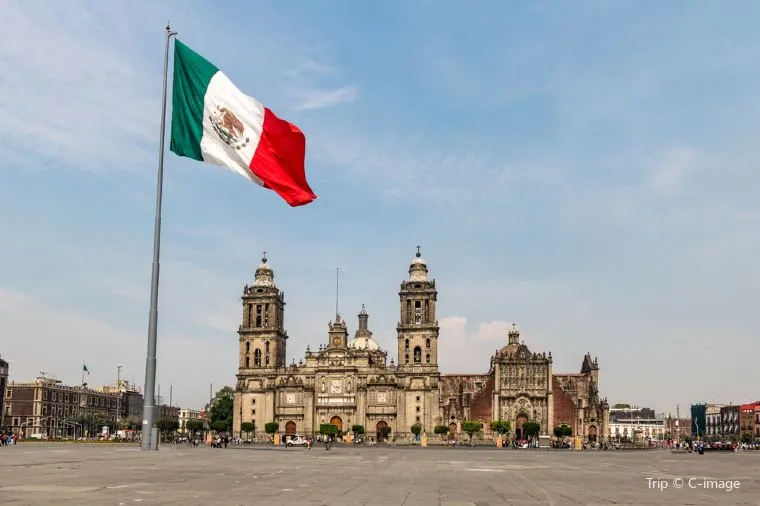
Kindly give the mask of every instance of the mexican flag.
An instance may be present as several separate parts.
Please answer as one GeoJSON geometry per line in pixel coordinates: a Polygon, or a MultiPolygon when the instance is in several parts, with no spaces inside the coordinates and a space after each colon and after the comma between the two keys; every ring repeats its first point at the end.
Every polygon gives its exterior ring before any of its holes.
{"type": "Polygon", "coordinates": [[[244,94],[215,66],[179,41],[175,39],[171,136],[170,150],[178,155],[228,168],[255,183],[276,192],[292,207],[305,205],[317,198],[309,186],[305,174],[305,136],[297,126],[279,118],[255,99],[244,94]]]}

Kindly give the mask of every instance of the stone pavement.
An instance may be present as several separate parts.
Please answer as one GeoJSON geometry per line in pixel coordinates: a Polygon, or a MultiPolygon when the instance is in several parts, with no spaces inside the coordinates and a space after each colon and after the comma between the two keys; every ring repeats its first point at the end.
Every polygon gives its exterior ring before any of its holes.
{"type": "Polygon", "coordinates": [[[760,452],[689,454],[673,454],[666,450],[601,452],[511,450],[452,448],[409,448],[334,446],[330,452],[319,446],[309,451],[301,448],[233,447],[224,449],[173,447],[165,444],[159,452],[142,452],[134,446],[28,443],[9,448],[0,448],[0,505],[70,504],[75,505],[290,505],[408,505],[470,506],[521,505],[707,505],[760,504],[760,452]],[[729,491],[704,488],[726,483],[703,479],[740,481],[739,489],[729,491]]]}

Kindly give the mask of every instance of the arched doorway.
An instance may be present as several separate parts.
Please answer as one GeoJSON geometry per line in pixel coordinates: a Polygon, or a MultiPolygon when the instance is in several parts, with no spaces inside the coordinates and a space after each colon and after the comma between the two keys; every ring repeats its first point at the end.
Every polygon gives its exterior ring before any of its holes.
{"type": "Polygon", "coordinates": [[[330,419],[330,425],[334,425],[338,428],[338,432],[340,435],[343,431],[343,423],[342,419],[338,416],[335,416],[330,419]]]}
{"type": "Polygon", "coordinates": [[[520,415],[516,418],[515,425],[515,439],[520,440],[524,439],[523,425],[529,421],[526,415],[520,415]]]}
{"type": "Polygon", "coordinates": [[[590,425],[588,429],[588,440],[591,442],[596,442],[597,440],[597,429],[594,425],[590,425]]]}
{"type": "Polygon", "coordinates": [[[385,421],[381,420],[376,425],[376,437],[378,442],[385,439],[390,431],[389,430],[388,425],[385,421]]]}
{"type": "Polygon", "coordinates": [[[296,434],[296,423],[293,421],[288,421],[286,424],[285,428],[285,432],[286,436],[295,436],[296,434]]]}

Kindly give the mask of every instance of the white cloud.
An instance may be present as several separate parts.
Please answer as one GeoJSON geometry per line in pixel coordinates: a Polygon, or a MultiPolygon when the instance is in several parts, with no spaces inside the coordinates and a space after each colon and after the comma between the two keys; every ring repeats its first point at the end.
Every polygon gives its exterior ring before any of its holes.
{"type": "Polygon", "coordinates": [[[35,154],[35,158],[26,161],[41,166],[38,157],[71,167],[105,171],[135,167],[134,161],[147,160],[146,144],[155,143],[158,126],[159,96],[154,82],[145,79],[144,67],[137,61],[136,55],[128,56],[108,41],[118,39],[119,26],[105,21],[109,16],[99,19],[91,7],[76,3],[56,4],[27,2],[17,3],[6,3],[2,34],[0,38],[0,65],[4,69],[0,81],[0,108],[4,111],[0,121],[0,135],[17,151],[35,154]]]}
{"type": "Polygon", "coordinates": [[[689,171],[693,169],[696,159],[696,153],[691,148],[673,148],[666,153],[663,160],[656,167],[651,176],[650,185],[655,191],[668,194],[678,190],[684,183],[689,171]]]}
{"type": "Polygon", "coordinates": [[[317,90],[313,89],[295,90],[293,94],[298,103],[294,108],[301,111],[324,109],[343,104],[354,102],[358,96],[358,92],[355,86],[347,86],[332,90],[317,90]]]}
{"type": "MultiPolygon", "coordinates": [[[[3,342],[3,357],[10,362],[11,380],[18,382],[29,381],[45,370],[48,377],[59,379],[66,384],[75,385],[81,381],[82,363],[86,364],[91,374],[84,378],[91,386],[116,383],[116,365],[123,364],[122,378],[134,382],[139,386],[143,384],[147,334],[124,331],[116,321],[112,323],[78,311],[72,307],[60,306],[60,301],[0,289],[0,335],[13,337],[3,342]]],[[[167,403],[169,386],[174,385],[174,403],[190,407],[202,407],[210,382],[217,386],[233,383],[237,360],[234,353],[222,353],[207,341],[199,341],[180,335],[160,331],[157,356],[157,385],[161,385],[162,396],[167,403]],[[182,363],[182,374],[172,363],[182,363]]],[[[147,325],[147,311],[144,319],[147,325]]]]}

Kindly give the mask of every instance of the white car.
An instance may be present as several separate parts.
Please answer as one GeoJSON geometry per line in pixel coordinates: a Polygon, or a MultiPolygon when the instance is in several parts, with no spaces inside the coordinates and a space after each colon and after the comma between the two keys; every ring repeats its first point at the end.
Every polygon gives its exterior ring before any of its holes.
{"type": "Polygon", "coordinates": [[[296,436],[286,442],[286,446],[289,447],[299,446],[306,447],[308,444],[307,440],[300,436],[296,436]]]}

